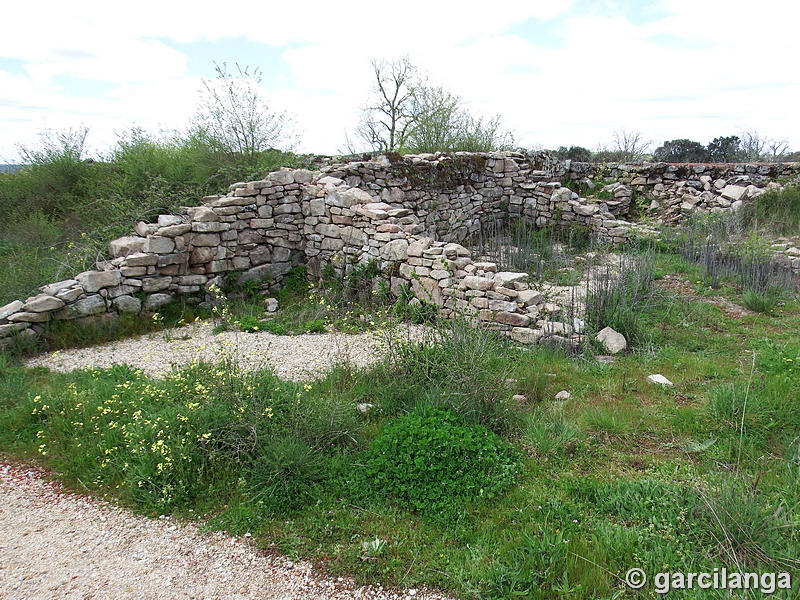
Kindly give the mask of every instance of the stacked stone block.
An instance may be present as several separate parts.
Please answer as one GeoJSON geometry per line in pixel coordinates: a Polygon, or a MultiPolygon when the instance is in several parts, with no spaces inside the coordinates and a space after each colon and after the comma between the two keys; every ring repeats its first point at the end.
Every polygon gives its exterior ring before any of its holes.
{"type": "MultiPolygon", "coordinates": [[[[226,195],[205,198],[202,205],[182,209],[178,215],[160,215],[155,223],[136,223],[135,233],[109,243],[110,259],[70,279],[42,287],[35,296],[0,307],[0,347],[11,345],[13,336],[36,337],[51,320],[113,319],[124,313],[152,313],[182,295],[198,299],[224,276],[276,286],[293,266],[304,264],[317,276],[328,263],[341,272],[372,260],[378,261],[395,295],[406,284],[420,300],[436,305],[444,317],[463,315],[527,344],[557,336],[569,342],[574,334],[563,324],[553,323],[539,293],[529,287],[525,274],[499,272],[493,263],[474,262],[464,244],[484,227],[519,217],[538,226],[583,227],[602,239],[619,244],[654,232],[624,220],[635,190],[651,192],[666,221],[690,212],[731,209],[773,185],[772,177],[798,177],[798,165],[731,165],[723,166],[629,165],[593,166],[582,163],[554,164],[547,156],[506,152],[470,154],[381,155],[370,160],[324,166],[320,171],[281,169],[258,181],[233,184],[226,195]],[[611,177],[619,179],[606,187],[606,200],[580,197],[556,179],[611,177]]],[[[786,247],[785,258],[800,270],[796,247],[786,247]]]]}
{"type": "MultiPolygon", "coordinates": [[[[592,185],[599,180],[613,180],[615,185],[624,185],[649,200],[648,213],[665,223],[678,223],[694,213],[707,213],[738,209],[744,201],[754,198],[771,189],[777,189],[782,185],[776,180],[800,183],[800,163],[750,164],[674,164],[664,163],[618,164],[614,163],[603,165],[565,161],[558,171],[562,179],[592,185]]],[[[613,213],[619,217],[625,217],[628,213],[621,209],[613,213]]]]}

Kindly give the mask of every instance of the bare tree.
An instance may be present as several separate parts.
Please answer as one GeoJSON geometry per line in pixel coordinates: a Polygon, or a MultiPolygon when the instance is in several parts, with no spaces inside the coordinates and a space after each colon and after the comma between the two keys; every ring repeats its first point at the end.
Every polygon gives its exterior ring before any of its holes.
{"type": "Polygon", "coordinates": [[[783,158],[789,151],[789,144],[787,140],[781,140],[773,139],[768,142],[769,156],[769,160],[772,162],[777,162],[783,158]]]}
{"type": "Polygon", "coordinates": [[[364,109],[357,132],[360,138],[374,150],[381,151],[394,151],[403,147],[414,122],[413,101],[416,73],[416,69],[407,58],[389,61],[384,60],[371,62],[375,78],[375,102],[364,109]]]}
{"type": "Polygon", "coordinates": [[[741,138],[741,148],[744,160],[757,161],[761,159],[767,146],[768,141],[767,138],[754,131],[751,131],[742,133],[741,138]]]}
{"type": "Polygon", "coordinates": [[[216,149],[231,155],[238,155],[248,160],[254,159],[258,153],[288,142],[291,120],[285,113],[273,111],[263,98],[260,86],[262,81],[261,71],[257,68],[235,66],[235,71],[230,71],[226,64],[221,65],[215,64],[217,76],[214,80],[203,79],[204,88],[198,111],[195,117],[195,134],[216,149]]]}
{"type": "Polygon", "coordinates": [[[634,162],[642,160],[647,154],[651,145],[650,141],[644,139],[640,131],[620,129],[614,132],[614,152],[619,153],[619,160],[623,162],[634,162]]]}

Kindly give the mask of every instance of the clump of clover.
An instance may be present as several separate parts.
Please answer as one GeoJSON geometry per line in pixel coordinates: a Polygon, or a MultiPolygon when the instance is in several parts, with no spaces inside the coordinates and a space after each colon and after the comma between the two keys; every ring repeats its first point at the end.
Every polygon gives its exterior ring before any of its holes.
{"type": "Polygon", "coordinates": [[[431,521],[450,521],[458,518],[468,503],[490,499],[504,491],[515,481],[518,467],[518,455],[512,446],[484,427],[466,424],[455,415],[440,409],[427,407],[414,412],[386,426],[367,451],[364,460],[364,483],[372,495],[389,499],[431,521]]]}

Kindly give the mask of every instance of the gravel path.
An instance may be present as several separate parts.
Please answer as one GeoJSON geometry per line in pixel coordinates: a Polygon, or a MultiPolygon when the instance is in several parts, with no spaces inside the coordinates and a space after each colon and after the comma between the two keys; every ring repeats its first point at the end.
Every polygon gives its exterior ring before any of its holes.
{"type": "Polygon", "coordinates": [[[387,590],[374,586],[359,587],[347,579],[327,577],[316,572],[308,562],[293,563],[286,558],[270,556],[258,551],[249,538],[232,538],[219,533],[200,533],[196,524],[183,524],[168,518],[152,519],[136,516],[107,503],[64,492],[40,472],[30,468],[0,463],[0,599],[31,600],[78,599],[82,600],[197,599],[243,600],[260,599],[413,599],[447,600],[446,596],[422,590],[387,590]]]}
{"type": "MultiPolygon", "coordinates": [[[[217,361],[225,357],[236,359],[244,369],[255,369],[269,364],[282,379],[310,380],[324,374],[336,363],[345,361],[359,368],[375,362],[385,355],[388,333],[373,332],[351,335],[338,333],[279,336],[265,332],[246,333],[233,331],[212,334],[213,322],[205,321],[181,327],[91,347],[65,350],[33,357],[25,362],[28,367],[43,366],[62,372],[89,367],[101,367],[124,363],[155,376],[166,374],[175,366],[191,363],[195,360],[217,361]]],[[[427,328],[403,325],[391,332],[392,339],[422,339],[427,328]]]]}

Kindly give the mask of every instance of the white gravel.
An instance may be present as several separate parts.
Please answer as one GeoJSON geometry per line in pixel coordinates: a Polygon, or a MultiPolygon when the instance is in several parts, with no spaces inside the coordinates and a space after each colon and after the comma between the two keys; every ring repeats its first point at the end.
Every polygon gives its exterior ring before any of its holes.
{"type": "Polygon", "coordinates": [[[114,364],[127,364],[155,376],[164,375],[177,366],[188,364],[195,360],[216,362],[224,358],[236,360],[243,369],[255,369],[270,365],[281,378],[296,380],[312,380],[326,373],[334,364],[346,362],[356,367],[363,367],[378,361],[387,353],[387,340],[410,339],[421,340],[427,328],[421,326],[403,325],[389,332],[373,332],[351,335],[336,333],[279,336],[265,332],[246,333],[233,331],[212,334],[213,322],[204,321],[182,327],[90,347],[70,349],[37,356],[26,361],[27,367],[42,366],[63,372],[90,367],[105,367],[114,364]]]}
{"type": "Polygon", "coordinates": [[[178,522],[169,518],[150,519],[137,516],[104,502],[65,492],[36,470],[0,462],[0,598],[11,600],[44,600],[67,599],[83,600],[198,599],[240,600],[271,599],[413,599],[447,600],[446,596],[420,589],[389,590],[374,586],[359,587],[350,580],[324,576],[306,562],[293,563],[286,558],[271,556],[259,551],[249,538],[232,538],[220,533],[201,533],[195,524],[178,522]]]}
{"type": "MultiPolygon", "coordinates": [[[[414,599],[447,600],[446,596],[421,589],[387,590],[377,586],[358,586],[348,579],[326,577],[307,562],[295,562],[259,551],[249,538],[232,538],[221,533],[201,533],[196,524],[178,522],[166,517],[151,519],[140,517],[102,501],[67,493],[38,470],[0,462],[0,599],[28,600],[65,598],[86,600],[167,599],[293,599],[414,599]]],[[[341,361],[360,368],[383,358],[394,341],[425,338],[426,328],[406,325],[391,331],[353,335],[317,334],[278,336],[263,332],[212,334],[213,322],[205,322],[87,348],[65,350],[32,358],[25,364],[61,371],[125,363],[157,377],[196,360],[236,360],[243,369],[271,366],[279,376],[296,380],[314,379],[341,361]]]]}

